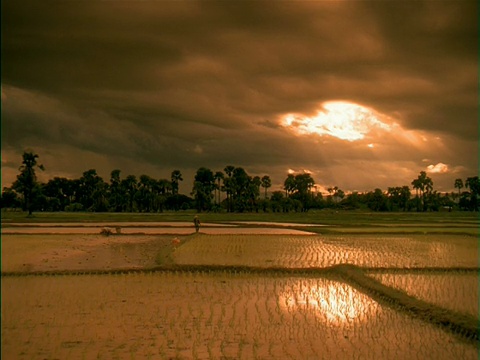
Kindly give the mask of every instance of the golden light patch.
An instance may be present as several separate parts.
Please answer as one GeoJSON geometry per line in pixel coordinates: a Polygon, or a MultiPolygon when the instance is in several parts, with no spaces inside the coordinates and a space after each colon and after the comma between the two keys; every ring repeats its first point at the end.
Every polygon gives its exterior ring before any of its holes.
{"type": "Polygon", "coordinates": [[[316,134],[321,136],[328,135],[344,140],[350,141],[363,140],[371,131],[376,130],[391,131],[392,126],[381,120],[381,115],[374,110],[370,108],[350,102],[340,101],[330,101],[322,104],[321,109],[317,111],[316,115],[310,117],[299,114],[287,114],[281,120],[281,125],[290,129],[299,134],[316,134]]]}

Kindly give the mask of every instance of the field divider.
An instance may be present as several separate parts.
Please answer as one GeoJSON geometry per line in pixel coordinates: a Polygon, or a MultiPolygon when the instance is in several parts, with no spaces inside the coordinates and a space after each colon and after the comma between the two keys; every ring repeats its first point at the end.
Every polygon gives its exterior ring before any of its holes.
{"type": "Polygon", "coordinates": [[[378,302],[417,318],[441,328],[460,339],[476,346],[480,344],[480,338],[479,334],[480,324],[479,320],[475,317],[471,315],[450,310],[441,307],[424,301],[409,295],[405,292],[385,285],[374,279],[365,275],[363,269],[355,266],[346,264],[337,267],[336,271],[346,283],[356,288],[378,302]]]}
{"type": "Polygon", "coordinates": [[[76,275],[100,275],[119,274],[140,273],[163,272],[199,272],[203,273],[208,272],[214,273],[219,272],[258,274],[272,275],[276,274],[288,276],[306,276],[323,275],[334,272],[338,265],[327,267],[305,267],[301,268],[277,267],[263,267],[236,265],[200,265],[178,264],[165,264],[165,265],[143,268],[127,268],[105,269],[87,269],[77,270],[73,269],[65,270],[49,270],[27,271],[1,271],[1,277],[28,276],[39,276],[76,275]]]}
{"type": "Polygon", "coordinates": [[[265,266],[202,264],[197,265],[193,264],[164,264],[159,266],[147,267],[120,268],[102,269],[67,269],[63,270],[1,271],[0,275],[3,277],[26,276],[86,275],[95,274],[100,275],[117,274],[140,273],[163,272],[221,272],[242,273],[263,274],[267,275],[274,274],[289,276],[322,276],[330,274],[345,274],[346,269],[356,269],[368,279],[364,274],[391,273],[399,274],[426,273],[480,273],[480,268],[474,267],[363,267],[351,264],[340,264],[324,267],[299,267],[265,266]]]}

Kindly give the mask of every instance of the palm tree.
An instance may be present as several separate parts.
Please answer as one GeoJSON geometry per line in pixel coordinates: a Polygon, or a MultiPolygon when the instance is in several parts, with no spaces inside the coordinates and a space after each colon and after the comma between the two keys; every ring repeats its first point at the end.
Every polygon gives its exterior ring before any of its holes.
{"type": "Polygon", "coordinates": [[[165,179],[161,179],[157,181],[157,184],[159,188],[159,192],[163,195],[165,195],[171,192],[173,193],[173,186],[171,182],[169,180],[165,179]]]}
{"type": "Polygon", "coordinates": [[[234,166],[230,165],[229,165],[225,167],[224,170],[228,177],[231,177],[235,168],[234,166]]]}
{"type": "Polygon", "coordinates": [[[128,175],[125,179],[121,180],[121,185],[122,191],[125,195],[127,202],[128,205],[127,210],[133,213],[134,209],[134,197],[137,190],[137,180],[135,176],[133,175],[128,175]]]}
{"type": "Polygon", "coordinates": [[[295,180],[295,178],[293,174],[288,174],[288,175],[285,181],[284,182],[284,188],[286,193],[286,197],[288,197],[294,190],[296,185],[295,180]]]}
{"type": "Polygon", "coordinates": [[[211,206],[212,194],[216,186],[213,172],[209,169],[204,167],[200,167],[195,174],[193,188],[191,193],[194,197],[197,209],[200,212],[204,210],[210,210],[211,206]]]}
{"type": "Polygon", "coordinates": [[[154,179],[147,175],[141,175],[139,179],[138,187],[137,196],[138,201],[137,202],[141,211],[150,212],[153,204],[153,188],[155,181],[154,179]]]}
{"type": "Polygon", "coordinates": [[[464,187],[463,180],[460,178],[459,178],[455,180],[454,187],[458,189],[458,197],[460,197],[460,192],[463,187],[464,187]]]}
{"type": "Polygon", "coordinates": [[[247,191],[250,204],[250,210],[251,212],[254,208],[257,213],[258,211],[257,201],[260,195],[260,192],[261,180],[259,176],[252,177],[254,178],[249,177],[249,182],[247,191]]]}
{"type": "Polygon", "coordinates": [[[478,206],[480,190],[480,180],[478,176],[474,176],[476,177],[468,177],[465,182],[465,187],[469,189],[470,189],[470,210],[478,211],[478,206]]]}
{"type": "Polygon", "coordinates": [[[172,191],[173,195],[178,194],[179,185],[179,181],[183,181],[182,175],[180,171],[181,170],[175,170],[171,173],[171,177],[172,191]]]}
{"type": "Polygon", "coordinates": [[[37,163],[38,155],[31,152],[24,152],[22,164],[19,169],[21,172],[17,177],[17,179],[13,185],[14,189],[15,189],[23,193],[24,196],[25,208],[28,212],[28,216],[32,215],[33,209],[32,205],[33,201],[34,188],[38,185],[35,170],[36,167],[43,171],[44,169],[43,165],[38,165],[37,163]]]}
{"type": "Polygon", "coordinates": [[[223,180],[224,185],[224,189],[226,193],[227,201],[227,211],[229,212],[233,211],[232,206],[232,188],[233,184],[232,177],[233,171],[235,170],[235,166],[229,165],[224,168],[224,170],[228,177],[223,180]]]}
{"type": "Polygon", "coordinates": [[[231,211],[237,211],[242,212],[247,209],[248,202],[249,198],[248,192],[251,178],[245,170],[241,167],[236,167],[233,172],[231,178],[230,185],[231,197],[231,211]]]}
{"type": "Polygon", "coordinates": [[[116,212],[120,212],[122,205],[122,195],[120,189],[121,180],[120,178],[121,170],[116,169],[111,171],[111,175],[110,182],[108,189],[109,197],[109,203],[110,209],[116,212]]]}
{"type": "Polygon", "coordinates": [[[422,170],[417,178],[418,179],[414,179],[411,184],[416,191],[416,196],[418,204],[417,205],[417,210],[419,210],[419,206],[418,193],[420,190],[420,193],[422,201],[422,205],[423,211],[426,211],[427,205],[427,196],[433,189],[433,182],[431,178],[427,176],[426,172],[422,170]]]}
{"type": "Polygon", "coordinates": [[[267,175],[266,175],[261,178],[261,185],[265,190],[265,201],[267,198],[267,189],[272,185],[270,177],[267,175]]]}
{"type": "Polygon", "coordinates": [[[220,204],[220,194],[221,190],[220,181],[224,179],[224,175],[223,172],[219,171],[216,171],[214,175],[214,178],[217,183],[215,190],[216,193],[218,190],[218,203],[217,203],[217,199],[215,197],[215,203],[220,204]]]}
{"type": "Polygon", "coordinates": [[[91,211],[105,211],[107,207],[106,196],[106,184],[103,180],[97,173],[96,169],[90,169],[84,172],[79,180],[78,186],[78,198],[84,209],[91,211]]]}

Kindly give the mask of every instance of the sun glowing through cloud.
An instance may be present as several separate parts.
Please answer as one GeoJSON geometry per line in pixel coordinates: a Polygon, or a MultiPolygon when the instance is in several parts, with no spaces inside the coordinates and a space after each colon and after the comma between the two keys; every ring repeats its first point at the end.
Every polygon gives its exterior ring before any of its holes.
{"type": "Polygon", "coordinates": [[[322,109],[318,111],[316,115],[310,117],[299,114],[288,114],[282,118],[281,125],[288,128],[300,134],[316,134],[321,136],[326,135],[332,136],[343,140],[352,141],[361,140],[365,138],[367,134],[374,130],[380,129],[389,132],[392,130],[392,126],[380,120],[380,116],[377,112],[370,108],[349,102],[341,101],[330,101],[322,104],[322,109]]]}

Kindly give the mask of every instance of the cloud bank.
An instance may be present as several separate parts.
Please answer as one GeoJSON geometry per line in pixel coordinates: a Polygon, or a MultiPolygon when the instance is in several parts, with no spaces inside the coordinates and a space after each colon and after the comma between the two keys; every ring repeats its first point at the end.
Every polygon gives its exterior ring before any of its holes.
{"type": "Polygon", "coordinates": [[[217,171],[230,164],[244,167],[250,174],[271,176],[275,186],[280,187],[290,169],[309,169],[318,184],[359,191],[410,184],[420,171],[428,170],[437,189],[451,190],[455,178],[478,174],[478,92],[477,88],[478,70],[478,5],[476,1],[409,2],[347,1],[284,1],[273,4],[267,1],[241,2],[210,1],[206,2],[147,1],[95,2],[43,2],[6,0],[2,4],[2,186],[9,186],[16,176],[24,149],[34,149],[47,169],[42,176],[47,179],[56,176],[79,177],[83,171],[94,168],[107,180],[112,169],[122,169],[122,176],[147,174],[166,179],[175,168],[181,170],[186,180],[179,189],[186,194],[192,189],[188,181],[199,167],[205,166],[217,171]],[[349,117],[348,110],[328,109],[334,103],[356,106],[357,113],[349,117]],[[289,127],[284,125],[289,114],[294,114],[289,127]]]}

